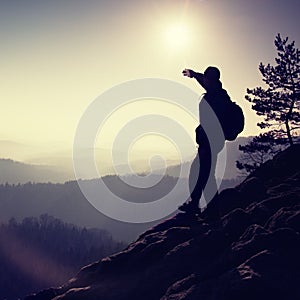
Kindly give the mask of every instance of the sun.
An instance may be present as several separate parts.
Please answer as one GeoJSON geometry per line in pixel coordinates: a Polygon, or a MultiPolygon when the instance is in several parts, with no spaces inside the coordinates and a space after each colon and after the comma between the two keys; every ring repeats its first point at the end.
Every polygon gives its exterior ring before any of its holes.
{"type": "Polygon", "coordinates": [[[184,23],[175,23],[170,25],[166,28],[166,29],[164,33],[164,39],[167,46],[168,47],[174,50],[181,50],[187,48],[188,45],[190,40],[190,34],[188,26],[184,23]]]}

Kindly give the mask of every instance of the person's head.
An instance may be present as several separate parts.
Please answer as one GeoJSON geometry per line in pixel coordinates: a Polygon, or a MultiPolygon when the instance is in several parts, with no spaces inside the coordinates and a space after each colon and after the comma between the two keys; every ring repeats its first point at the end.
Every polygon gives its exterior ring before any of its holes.
{"type": "Polygon", "coordinates": [[[209,66],[204,72],[204,79],[208,81],[209,83],[213,84],[219,81],[220,77],[220,72],[218,68],[211,66],[209,66]]]}

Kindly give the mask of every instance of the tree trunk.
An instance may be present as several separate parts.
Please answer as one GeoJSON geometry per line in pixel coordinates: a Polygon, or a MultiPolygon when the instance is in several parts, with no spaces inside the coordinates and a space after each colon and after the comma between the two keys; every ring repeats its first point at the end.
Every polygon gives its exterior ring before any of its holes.
{"type": "Polygon", "coordinates": [[[293,140],[292,138],[290,129],[289,124],[288,117],[285,122],[286,129],[289,143],[291,147],[293,144],[293,140]]]}

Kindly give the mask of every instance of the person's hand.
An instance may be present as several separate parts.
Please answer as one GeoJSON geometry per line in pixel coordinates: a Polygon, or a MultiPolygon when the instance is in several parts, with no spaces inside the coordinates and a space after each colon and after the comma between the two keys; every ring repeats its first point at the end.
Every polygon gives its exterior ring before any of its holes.
{"type": "Polygon", "coordinates": [[[189,69],[184,69],[182,72],[183,76],[188,76],[186,77],[192,78],[193,76],[193,71],[189,69]]]}

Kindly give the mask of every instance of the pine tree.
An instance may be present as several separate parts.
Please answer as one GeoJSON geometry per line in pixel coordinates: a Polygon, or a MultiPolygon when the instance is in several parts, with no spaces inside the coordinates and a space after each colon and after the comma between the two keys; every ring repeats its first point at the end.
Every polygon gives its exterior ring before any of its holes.
{"type": "Polygon", "coordinates": [[[293,145],[295,137],[299,136],[300,106],[300,53],[299,49],[295,48],[295,41],[289,43],[289,37],[282,39],[279,33],[275,39],[274,43],[277,51],[277,56],[275,59],[276,64],[273,66],[269,64],[265,65],[260,63],[259,68],[265,87],[257,87],[253,89],[247,89],[246,100],[253,104],[252,107],[256,114],[263,117],[263,121],[257,124],[264,132],[256,137],[246,145],[238,147],[243,153],[241,156],[241,161],[236,161],[237,169],[244,170],[248,173],[254,170],[267,160],[271,158],[278,152],[284,148],[284,145],[293,145]]]}
{"type": "Polygon", "coordinates": [[[264,117],[264,121],[257,124],[261,129],[267,129],[274,134],[275,137],[282,138],[287,138],[289,144],[293,145],[294,141],[292,136],[297,136],[299,132],[300,110],[300,50],[295,48],[295,42],[288,43],[288,36],[283,40],[279,33],[275,39],[275,46],[277,51],[276,66],[260,64],[259,69],[267,88],[257,87],[253,89],[247,89],[246,99],[253,104],[252,109],[255,110],[257,115],[264,117]]]}
{"type": "Polygon", "coordinates": [[[266,132],[268,133],[263,133],[253,138],[248,144],[244,145],[239,145],[239,150],[244,153],[240,156],[240,160],[236,161],[236,167],[240,170],[245,172],[245,174],[250,173],[256,169],[265,162],[270,159],[276,154],[285,148],[286,141],[283,139],[274,138],[273,132],[266,132]]]}

